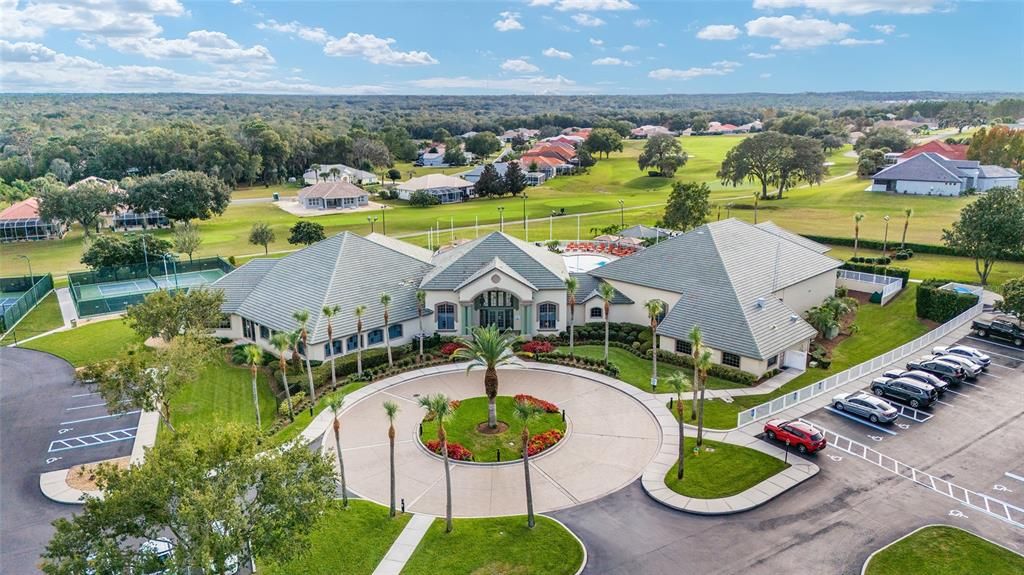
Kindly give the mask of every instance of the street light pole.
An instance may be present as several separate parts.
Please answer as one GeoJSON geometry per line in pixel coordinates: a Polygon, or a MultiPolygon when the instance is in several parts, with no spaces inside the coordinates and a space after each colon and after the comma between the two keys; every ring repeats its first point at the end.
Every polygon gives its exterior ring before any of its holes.
{"type": "Polygon", "coordinates": [[[499,231],[503,233],[503,221],[504,223],[503,213],[505,208],[502,205],[497,208],[499,212],[499,231]]]}
{"type": "Polygon", "coordinates": [[[527,228],[527,221],[526,202],[529,196],[525,193],[523,193],[523,226],[525,231],[527,228]]]}
{"type": "Polygon", "coordinates": [[[883,217],[885,224],[885,230],[884,235],[882,256],[885,257],[887,252],[887,241],[888,227],[890,219],[890,216],[887,215],[883,217]]]}
{"type": "Polygon", "coordinates": [[[31,260],[29,256],[25,255],[19,255],[15,256],[18,258],[25,259],[27,263],[29,272],[30,282],[34,284],[34,275],[32,271],[31,260]]]}
{"type": "Polygon", "coordinates": [[[624,226],[624,200],[620,199],[619,198],[618,202],[620,206],[620,230],[625,227],[624,226]]]}

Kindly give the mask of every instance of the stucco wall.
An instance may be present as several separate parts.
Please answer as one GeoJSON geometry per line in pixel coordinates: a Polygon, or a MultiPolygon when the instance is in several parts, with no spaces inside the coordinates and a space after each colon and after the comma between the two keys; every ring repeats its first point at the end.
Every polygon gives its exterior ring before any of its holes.
{"type": "Polygon", "coordinates": [[[790,286],[784,289],[774,292],[775,296],[782,300],[784,304],[801,316],[810,308],[820,304],[825,298],[834,295],[836,286],[836,273],[834,269],[790,286]]]}
{"type": "Polygon", "coordinates": [[[898,180],[896,183],[896,194],[903,194],[928,195],[939,196],[958,196],[961,192],[961,184],[957,183],[927,182],[898,180]]]}
{"type": "Polygon", "coordinates": [[[1015,189],[1018,187],[1019,178],[982,178],[978,180],[977,187],[978,191],[987,191],[995,187],[1009,187],[1015,189]]]}
{"type": "MultiPolygon", "coordinates": [[[[665,302],[667,306],[665,310],[666,315],[680,298],[681,294],[614,280],[604,280],[633,301],[633,305],[613,305],[610,315],[610,321],[632,323],[642,325],[648,325],[650,321],[644,305],[648,300],[659,299],[665,302]]],[[[590,321],[589,314],[589,308],[595,304],[591,301],[587,307],[587,320],[590,321]]]]}

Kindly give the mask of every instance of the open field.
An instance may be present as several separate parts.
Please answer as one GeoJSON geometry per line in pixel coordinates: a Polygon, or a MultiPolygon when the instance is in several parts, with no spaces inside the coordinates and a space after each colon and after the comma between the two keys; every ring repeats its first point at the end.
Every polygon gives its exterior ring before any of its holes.
{"type": "MultiPolygon", "coordinates": [[[[531,221],[529,240],[547,240],[550,226],[555,237],[577,238],[577,214],[593,214],[580,216],[580,236],[592,237],[591,228],[617,224],[653,223],[660,218],[673,180],[707,182],[712,189],[713,218],[730,216],[752,221],[754,217],[750,199],[756,186],[748,182],[738,187],[724,186],[713,176],[726,152],[742,138],[734,136],[681,138],[690,160],[672,179],[648,177],[636,167],[636,158],[643,146],[641,141],[626,141],[624,151],[602,160],[586,174],[556,178],[542,187],[527,189],[526,212],[531,221]],[[548,216],[565,208],[565,216],[548,222],[548,216]],[[627,209],[620,214],[619,199],[627,209]],[[731,202],[738,206],[732,209],[724,207],[731,202]]],[[[907,240],[922,243],[939,243],[943,226],[947,228],[970,199],[898,196],[866,192],[867,182],[848,174],[855,168],[855,159],[842,155],[846,149],[832,153],[830,180],[819,186],[797,188],[786,193],[783,200],[760,201],[759,221],[770,219],[794,231],[852,237],[852,214],[859,210],[867,214],[861,233],[864,238],[882,239],[883,215],[899,215],[906,206],[916,210],[907,240]]],[[[387,202],[396,208],[382,213],[389,235],[421,234],[409,241],[426,245],[425,230],[432,226],[463,228],[454,234],[458,238],[474,237],[478,221],[481,233],[497,229],[500,207],[505,207],[505,232],[525,237],[522,223],[524,199],[507,197],[415,209],[400,201],[387,202]]],[[[265,221],[276,231],[276,239],[269,247],[272,252],[297,248],[287,243],[288,229],[298,218],[267,202],[233,203],[222,216],[197,223],[204,240],[197,256],[219,255],[223,257],[262,253],[262,248],[246,242],[252,222],[265,221]]],[[[12,273],[23,272],[24,260],[12,260],[13,255],[30,255],[35,271],[49,271],[58,276],[83,267],[79,262],[82,250],[82,232],[77,227],[62,240],[0,245],[0,256],[12,273]]],[[[368,233],[367,212],[316,216],[328,234],[349,230],[368,233]]],[[[237,199],[266,197],[277,190],[288,194],[294,186],[252,187],[238,192],[237,199]]],[[[462,171],[466,168],[414,168],[418,176],[427,171],[462,171]]],[[[161,230],[156,235],[170,237],[171,230],[161,230]]],[[[441,236],[447,242],[450,232],[441,236]]]]}
{"type": "MultiPolygon", "coordinates": [[[[975,268],[975,264],[972,258],[920,253],[916,253],[911,260],[893,261],[892,266],[910,269],[910,277],[914,279],[928,279],[935,278],[956,280],[964,283],[979,284],[980,280],[975,268]]],[[[989,288],[993,288],[1002,285],[1005,281],[1024,275],[1024,262],[999,262],[993,268],[988,279],[989,288]]],[[[853,255],[852,247],[842,246],[832,246],[832,250],[827,254],[838,259],[847,259],[853,255]]],[[[876,250],[859,249],[858,256],[876,256],[881,254],[876,250]]]]}

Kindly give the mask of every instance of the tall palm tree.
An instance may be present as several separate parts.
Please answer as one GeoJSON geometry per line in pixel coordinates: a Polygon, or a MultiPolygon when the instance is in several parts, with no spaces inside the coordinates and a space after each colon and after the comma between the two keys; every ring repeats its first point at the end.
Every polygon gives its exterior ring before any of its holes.
{"type": "Polygon", "coordinates": [[[534,509],[529,464],[529,455],[528,450],[530,438],[529,425],[529,421],[539,415],[543,411],[534,404],[523,401],[518,401],[514,404],[513,411],[514,417],[522,422],[523,426],[521,434],[522,452],[522,456],[524,467],[528,523],[528,526],[531,530],[535,524],[534,509]]]}
{"type": "Polygon", "coordinates": [[[331,383],[332,389],[336,387],[335,360],[335,356],[333,344],[333,330],[332,321],[333,317],[340,313],[340,305],[324,305],[321,311],[322,315],[327,319],[327,324],[328,344],[330,352],[331,374],[331,383]]]}
{"type": "Polygon", "coordinates": [[[605,337],[604,344],[604,361],[607,366],[609,360],[609,318],[611,301],[615,294],[615,288],[608,283],[602,282],[598,288],[598,293],[604,303],[605,337]]]}
{"type": "Polygon", "coordinates": [[[243,349],[243,354],[245,359],[245,363],[249,365],[251,369],[251,373],[252,393],[256,415],[257,429],[262,429],[257,387],[258,370],[263,361],[263,351],[257,344],[248,344],[243,349]]]}
{"type": "Polygon", "coordinates": [[[273,335],[270,340],[271,345],[278,351],[279,355],[280,369],[282,384],[286,393],[286,398],[290,420],[294,422],[294,417],[293,408],[287,376],[287,370],[286,353],[292,349],[291,338],[289,333],[283,332],[278,332],[273,335]]]}
{"type": "Polygon", "coordinates": [[[394,423],[400,407],[393,401],[386,400],[383,405],[389,424],[388,436],[390,445],[390,503],[389,516],[393,518],[396,514],[396,486],[395,463],[395,439],[396,433],[394,423]]]}
{"type": "Polygon", "coordinates": [[[341,173],[340,169],[336,167],[332,167],[329,171],[330,176],[331,176],[336,182],[339,177],[341,173]]]}
{"type": "Polygon", "coordinates": [[[652,334],[652,381],[656,381],[658,376],[657,361],[658,354],[657,335],[657,328],[659,319],[664,310],[664,302],[657,299],[649,300],[644,304],[650,321],[650,326],[652,334]]]}
{"type": "Polygon", "coordinates": [[[289,342],[293,367],[297,366],[298,367],[297,371],[301,374],[304,367],[300,360],[299,347],[302,341],[300,332],[298,330],[291,332],[287,332],[288,340],[289,342]]]}
{"type": "Polygon", "coordinates": [[[454,415],[454,411],[449,400],[444,394],[439,393],[434,395],[421,396],[418,401],[420,406],[426,409],[438,423],[437,437],[441,448],[441,452],[444,463],[446,487],[446,533],[450,533],[453,529],[452,514],[452,504],[451,500],[452,492],[450,465],[445,427],[445,423],[454,415]]]}
{"type": "Polygon", "coordinates": [[[362,364],[362,354],[361,352],[363,344],[363,335],[362,337],[363,327],[362,318],[367,308],[363,305],[357,305],[353,311],[357,321],[357,373],[361,376],[363,371],[362,364]]]}
{"type": "Polygon", "coordinates": [[[340,488],[341,486],[343,508],[348,508],[349,504],[348,499],[347,486],[340,439],[340,414],[344,401],[344,395],[340,393],[330,400],[329,404],[333,417],[333,429],[337,456],[339,467],[340,488]]]}
{"type": "Polygon", "coordinates": [[[685,410],[683,406],[682,397],[687,385],[687,380],[685,375],[680,371],[676,371],[667,378],[667,383],[670,389],[676,393],[676,400],[675,404],[679,435],[679,440],[677,462],[677,480],[682,479],[684,474],[684,460],[685,448],[684,444],[685,434],[685,410]]]}
{"type": "Polygon", "coordinates": [[[905,219],[902,236],[901,245],[901,249],[905,248],[906,238],[907,233],[910,219],[913,214],[913,208],[905,208],[904,211],[905,215],[905,219]]]}
{"type": "MultiPolygon", "coordinates": [[[[697,363],[703,347],[703,341],[702,332],[698,325],[694,325],[691,329],[689,335],[691,346],[691,353],[694,364],[693,382],[698,381],[698,370],[697,363]]],[[[698,398],[698,390],[695,382],[693,388],[693,392],[691,408],[691,420],[696,419],[697,402],[698,398]]]]}
{"type": "Polygon", "coordinates": [[[857,257],[857,255],[859,244],[859,230],[860,222],[865,218],[865,214],[858,212],[854,214],[855,228],[855,240],[853,252],[853,257],[857,257]]]}
{"type": "Polygon", "coordinates": [[[383,307],[384,333],[385,342],[389,367],[393,366],[392,351],[390,346],[389,323],[389,307],[392,300],[390,295],[383,291],[380,296],[380,302],[383,307]]]}
{"type": "Polygon", "coordinates": [[[459,342],[464,346],[456,350],[454,357],[468,360],[467,373],[477,366],[485,369],[484,381],[485,391],[488,398],[488,428],[497,429],[496,398],[498,391],[498,382],[497,367],[510,363],[515,358],[513,346],[518,340],[518,336],[508,330],[501,333],[495,325],[483,327],[479,326],[473,328],[472,337],[468,338],[459,338],[459,342]]]}
{"type": "Polygon", "coordinates": [[[311,411],[316,402],[314,382],[310,364],[307,326],[309,318],[309,312],[306,310],[299,310],[293,313],[293,318],[298,322],[300,336],[304,353],[305,369],[307,375],[309,388],[309,397],[311,402],[311,411]]]}
{"type": "Polygon", "coordinates": [[[700,391],[698,418],[697,424],[698,428],[697,444],[698,450],[702,445],[704,410],[704,400],[706,383],[708,372],[712,364],[710,350],[703,350],[700,355],[695,364],[697,371],[698,379],[694,387],[699,387],[700,391]]]}
{"type": "Polygon", "coordinates": [[[423,362],[424,354],[424,342],[423,342],[425,335],[423,328],[423,313],[426,303],[426,291],[421,289],[416,291],[417,307],[417,313],[419,326],[419,360],[423,362]]]}
{"type": "Polygon", "coordinates": [[[579,286],[577,279],[571,275],[565,279],[565,284],[567,293],[568,305],[570,313],[569,320],[569,334],[570,356],[574,358],[574,318],[576,302],[576,292],[579,286]]]}

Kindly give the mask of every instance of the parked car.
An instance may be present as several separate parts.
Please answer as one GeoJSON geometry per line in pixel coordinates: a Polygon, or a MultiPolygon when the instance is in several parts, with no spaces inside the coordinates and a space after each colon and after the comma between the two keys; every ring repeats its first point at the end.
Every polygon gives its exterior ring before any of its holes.
{"type": "Polygon", "coordinates": [[[953,346],[937,346],[933,348],[932,353],[938,355],[955,355],[964,357],[979,365],[986,370],[991,363],[991,357],[976,348],[970,346],[960,345],[953,346]]]}
{"type": "Polygon", "coordinates": [[[882,376],[893,378],[898,378],[902,377],[916,380],[932,386],[938,391],[940,396],[945,393],[949,386],[949,383],[929,373],[922,371],[915,371],[895,369],[884,372],[882,376]]]}
{"type": "Polygon", "coordinates": [[[935,359],[922,359],[914,361],[909,361],[906,366],[908,370],[919,371],[923,371],[931,374],[951,384],[959,384],[966,380],[966,375],[962,367],[956,364],[935,359]]]}
{"type": "Polygon", "coordinates": [[[891,398],[907,404],[914,409],[931,406],[938,398],[938,392],[931,386],[909,378],[894,378],[880,377],[872,380],[871,391],[877,396],[891,398]]]}
{"type": "Polygon", "coordinates": [[[924,355],[921,359],[935,359],[946,362],[960,365],[963,369],[965,374],[968,379],[974,379],[983,372],[983,367],[966,358],[958,355],[924,355]]]}
{"type": "Polygon", "coordinates": [[[141,545],[139,549],[139,555],[142,562],[141,571],[144,575],[162,575],[167,573],[166,563],[173,554],[173,545],[169,538],[161,537],[160,538],[148,540],[141,545]]]}
{"type": "Polygon", "coordinates": [[[988,337],[1006,340],[1018,347],[1024,347],[1024,329],[1017,320],[1006,316],[996,318],[989,322],[978,320],[972,322],[972,331],[980,337],[984,338],[988,337]]]}
{"type": "Polygon", "coordinates": [[[865,417],[873,423],[885,422],[890,423],[898,417],[899,411],[885,400],[862,392],[856,393],[842,393],[835,396],[832,401],[834,408],[838,411],[844,411],[865,417]]]}
{"type": "Polygon", "coordinates": [[[825,448],[827,443],[822,433],[811,425],[801,421],[780,419],[772,419],[765,423],[764,431],[768,439],[782,441],[795,446],[802,453],[814,453],[825,448]]]}

